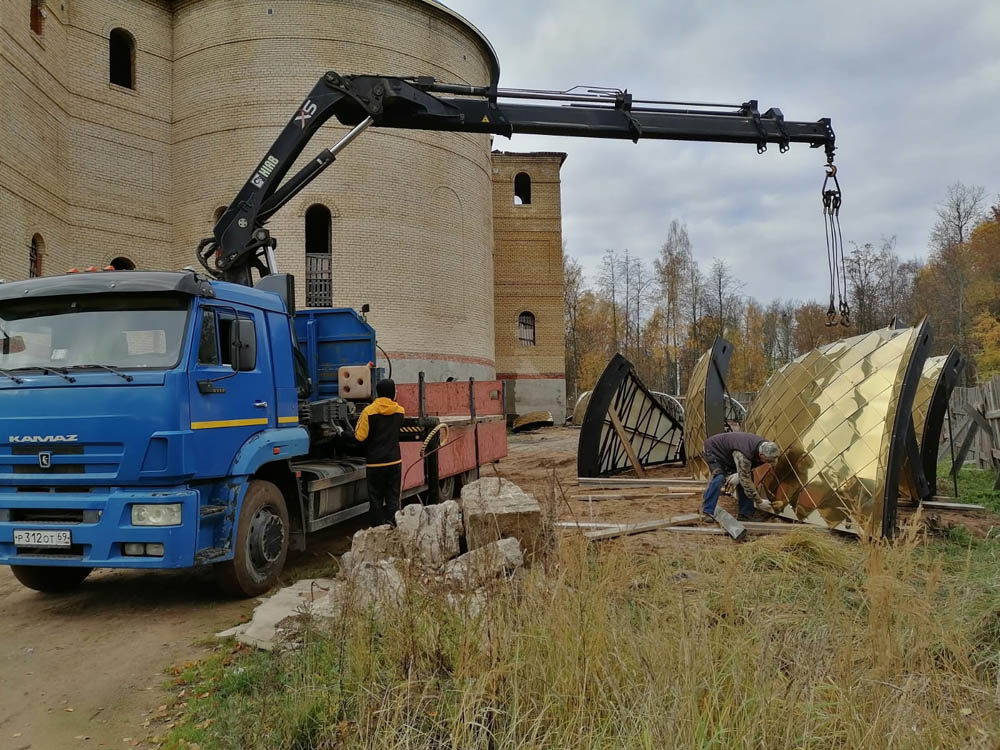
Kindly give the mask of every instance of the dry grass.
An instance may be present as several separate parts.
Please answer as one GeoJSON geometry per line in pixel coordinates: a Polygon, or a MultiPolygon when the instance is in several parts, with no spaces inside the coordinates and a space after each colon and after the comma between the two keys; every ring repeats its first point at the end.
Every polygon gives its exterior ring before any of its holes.
{"type": "Polygon", "coordinates": [[[249,654],[230,663],[224,648],[192,675],[193,693],[211,695],[188,704],[188,721],[170,734],[165,747],[182,748],[189,739],[207,748],[664,748],[997,747],[1000,742],[1000,544],[985,542],[929,548],[912,531],[895,542],[846,542],[809,533],[708,548],[680,541],[658,556],[639,556],[633,539],[589,547],[575,538],[563,539],[557,563],[492,590],[481,613],[451,609],[436,592],[414,588],[398,612],[351,612],[332,628],[315,629],[301,651],[279,655],[249,654]]]}

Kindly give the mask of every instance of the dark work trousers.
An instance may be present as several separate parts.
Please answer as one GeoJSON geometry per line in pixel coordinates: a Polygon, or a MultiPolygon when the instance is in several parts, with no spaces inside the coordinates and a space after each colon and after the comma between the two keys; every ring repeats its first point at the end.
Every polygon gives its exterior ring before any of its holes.
{"type": "Polygon", "coordinates": [[[376,526],[388,523],[395,526],[395,514],[400,508],[401,472],[401,462],[389,466],[373,467],[367,467],[367,491],[369,503],[369,518],[372,525],[376,526]]]}
{"type": "MultiPolygon", "coordinates": [[[[703,512],[709,515],[714,515],[722,487],[727,476],[719,470],[719,473],[714,473],[703,495],[703,512]]],[[[738,514],[742,516],[752,516],[755,511],[754,503],[746,494],[742,486],[737,483],[738,514]]]]}

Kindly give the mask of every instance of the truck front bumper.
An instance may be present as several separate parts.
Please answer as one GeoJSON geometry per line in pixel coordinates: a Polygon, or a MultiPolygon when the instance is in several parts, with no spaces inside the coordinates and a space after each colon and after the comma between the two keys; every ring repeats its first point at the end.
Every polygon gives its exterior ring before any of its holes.
{"type": "Polygon", "coordinates": [[[124,568],[179,568],[194,566],[200,522],[199,492],[193,489],[141,490],[122,488],[82,493],[0,493],[0,564],[124,568]],[[137,526],[132,524],[132,508],[133,504],[181,504],[181,523],[173,526],[137,526]],[[69,546],[55,547],[15,546],[14,531],[69,532],[69,546]],[[126,554],[126,544],[153,546],[155,552],[161,544],[163,554],[126,554]]]}

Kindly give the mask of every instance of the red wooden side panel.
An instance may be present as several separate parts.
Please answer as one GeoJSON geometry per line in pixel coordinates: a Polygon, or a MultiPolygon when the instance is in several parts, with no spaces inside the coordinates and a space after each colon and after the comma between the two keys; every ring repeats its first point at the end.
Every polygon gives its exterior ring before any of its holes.
{"type": "Polygon", "coordinates": [[[449,416],[468,415],[470,410],[469,385],[467,381],[455,381],[451,382],[425,383],[425,404],[428,416],[449,416]]]}
{"type": "Polygon", "coordinates": [[[476,467],[476,454],[473,427],[452,427],[447,439],[449,444],[439,452],[439,474],[442,478],[457,474],[476,467]]]}
{"type": "MultiPolygon", "coordinates": [[[[458,416],[470,414],[469,381],[425,383],[425,402],[428,416],[458,416]]],[[[477,416],[498,415],[503,414],[502,391],[502,383],[498,381],[476,381],[473,386],[477,416]]],[[[396,401],[402,406],[408,416],[419,416],[419,385],[414,383],[397,384],[396,401]]]]}
{"type": "Polygon", "coordinates": [[[402,462],[402,489],[404,490],[419,486],[425,483],[424,464],[419,452],[422,444],[418,442],[401,442],[400,446],[402,462]]]}
{"type": "Polygon", "coordinates": [[[507,455],[507,436],[505,423],[501,421],[479,424],[476,427],[479,446],[479,457],[481,465],[497,460],[507,455]]]}
{"type": "Polygon", "coordinates": [[[489,415],[503,415],[502,384],[500,381],[484,381],[474,383],[474,391],[477,417],[489,415]]]}
{"type": "Polygon", "coordinates": [[[405,410],[406,416],[410,417],[419,416],[419,384],[411,383],[406,384],[397,384],[396,391],[396,400],[405,410]]]}

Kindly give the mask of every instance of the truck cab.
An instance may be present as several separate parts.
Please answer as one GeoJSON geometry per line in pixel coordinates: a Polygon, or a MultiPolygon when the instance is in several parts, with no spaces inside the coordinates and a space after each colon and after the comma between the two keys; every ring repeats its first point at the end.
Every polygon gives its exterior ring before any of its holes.
{"type": "Polygon", "coordinates": [[[0,558],[25,585],[46,591],[72,588],[95,567],[178,568],[214,561],[234,591],[252,593],[271,581],[283,562],[290,536],[289,501],[296,497],[289,461],[309,452],[309,432],[299,425],[291,320],[278,294],[209,280],[190,272],[90,272],[0,285],[0,558]],[[252,484],[258,483],[254,515],[240,528],[242,505],[252,484]]]}
{"type": "MultiPolygon", "coordinates": [[[[256,596],[274,585],[290,548],[304,549],[307,535],[367,511],[365,460],[353,432],[358,413],[373,398],[375,331],[351,309],[312,309],[294,313],[291,276],[268,275],[254,287],[209,279],[191,272],[106,271],[48,277],[0,285],[0,559],[25,586],[49,593],[73,589],[95,568],[184,568],[211,563],[223,588],[234,595],[256,596]]],[[[498,381],[428,383],[399,384],[396,397],[408,413],[401,439],[403,497],[449,498],[485,464],[506,454],[502,391],[498,381]]]]}

